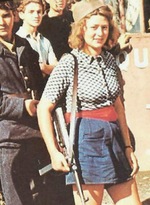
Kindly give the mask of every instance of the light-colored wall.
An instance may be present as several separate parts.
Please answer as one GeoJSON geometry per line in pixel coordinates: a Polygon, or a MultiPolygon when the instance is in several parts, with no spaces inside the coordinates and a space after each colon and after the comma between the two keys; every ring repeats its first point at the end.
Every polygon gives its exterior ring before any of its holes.
{"type": "Polygon", "coordinates": [[[150,34],[145,34],[141,35],[139,34],[137,35],[133,35],[131,41],[133,48],[132,52],[128,55],[125,62],[120,66],[122,69],[122,73],[126,82],[126,84],[124,88],[125,92],[124,94],[125,98],[125,105],[128,124],[135,136],[136,140],[136,153],[140,166],[140,170],[150,170],[150,34]]]}

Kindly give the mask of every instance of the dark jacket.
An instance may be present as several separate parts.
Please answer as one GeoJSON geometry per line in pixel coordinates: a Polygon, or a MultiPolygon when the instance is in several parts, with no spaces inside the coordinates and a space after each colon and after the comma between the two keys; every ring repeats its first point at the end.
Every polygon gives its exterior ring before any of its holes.
{"type": "Polygon", "coordinates": [[[36,117],[30,117],[26,111],[24,102],[27,98],[31,99],[31,90],[34,90],[34,93],[36,93],[38,100],[40,97],[44,87],[42,74],[38,62],[38,54],[34,51],[32,49],[27,41],[15,35],[15,42],[14,51],[16,51],[16,55],[11,52],[0,42],[0,140],[1,146],[6,142],[12,142],[24,139],[35,137],[41,137],[38,126],[37,119],[36,117]]]}

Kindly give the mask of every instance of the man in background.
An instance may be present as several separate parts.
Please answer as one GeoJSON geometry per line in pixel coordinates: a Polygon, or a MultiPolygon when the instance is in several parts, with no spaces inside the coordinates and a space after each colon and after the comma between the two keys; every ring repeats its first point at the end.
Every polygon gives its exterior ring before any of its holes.
{"type": "Polygon", "coordinates": [[[48,4],[48,9],[46,10],[42,20],[41,24],[38,29],[51,43],[55,54],[58,60],[59,60],[64,53],[67,53],[71,51],[71,49],[68,44],[68,37],[70,33],[71,28],[70,25],[73,21],[72,12],[69,10],[67,8],[66,3],[67,5],[67,0],[46,0],[47,6],[48,4]]]}

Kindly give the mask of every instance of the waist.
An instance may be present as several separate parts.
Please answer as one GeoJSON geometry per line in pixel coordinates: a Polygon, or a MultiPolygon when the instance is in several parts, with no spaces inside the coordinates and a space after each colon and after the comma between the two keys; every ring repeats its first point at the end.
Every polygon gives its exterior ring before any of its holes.
{"type": "MultiPolygon", "coordinates": [[[[76,117],[79,118],[85,118],[98,119],[108,121],[116,121],[118,118],[117,114],[113,106],[106,106],[108,107],[104,107],[99,109],[91,110],[87,110],[76,112],[76,117]]],[[[70,121],[71,113],[65,113],[65,119],[66,123],[70,123],[70,121]]]]}

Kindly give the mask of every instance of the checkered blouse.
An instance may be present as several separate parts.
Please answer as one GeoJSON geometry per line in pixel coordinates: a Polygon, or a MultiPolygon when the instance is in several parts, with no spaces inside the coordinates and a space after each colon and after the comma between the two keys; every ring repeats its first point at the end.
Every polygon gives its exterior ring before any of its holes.
{"type": "MultiPolygon", "coordinates": [[[[91,110],[100,108],[106,106],[112,105],[120,93],[120,88],[119,83],[117,77],[117,67],[116,62],[113,56],[108,51],[103,51],[102,54],[95,58],[84,53],[84,52],[75,49],[71,52],[77,57],[78,65],[78,90],[77,94],[78,102],[78,111],[85,110],[91,110]]],[[[43,93],[43,97],[47,99],[52,103],[57,103],[60,99],[64,98],[65,102],[66,112],[71,112],[72,95],[74,68],[74,60],[72,55],[66,53],[61,59],[58,64],[54,69],[48,80],[48,81],[43,93]]]]}

